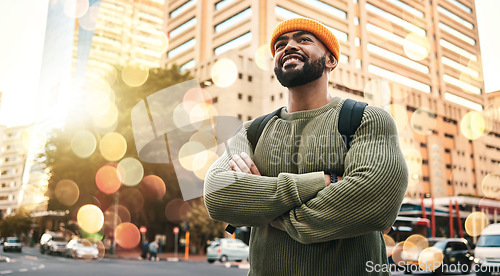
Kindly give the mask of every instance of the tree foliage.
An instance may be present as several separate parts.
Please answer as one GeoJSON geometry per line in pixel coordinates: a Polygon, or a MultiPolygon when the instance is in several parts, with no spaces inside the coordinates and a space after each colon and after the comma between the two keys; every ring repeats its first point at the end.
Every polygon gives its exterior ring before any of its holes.
{"type": "Polygon", "coordinates": [[[212,220],[209,215],[205,207],[204,202],[202,197],[200,199],[192,202],[191,209],[187,216],[189,223],[191,244],[195,247],[197,252],[204,252],[207,241],[213,240],[215,238],[219,238],[224,236],[225,223],[218,221],[212,220]]]}
{"type": "Polygon", "coordinates": [[[13,236],[21,237],[22,234],[27,234],[31,227],[31,219],[29,216],[22,214],[15,214],[17,215],[8,216],[1,220],[0,221],[0,236],[6,237],[13,236]]]}
{"type": "MultiPolygon", "coordinates": [[[[105,194],[96,187],[96,174],[99,169],[106,165],[116,166],[118,164],[105,160],[99,150],[99,141],[106,133],[94,126],[90,114],[86,110],[82,100],[70,108],[70,113],[63,129],[55,129],[48,138],[44,152],[39,159],[50,171],[47,195],[49,197],[48,210],[69,210],[72,217],[76,221],[76,215],[80,207],[86,204],[96,204],[104,213],[116,200],[115,194],[105,194]],[[80,158],[72,151],[72,140],[75,133],[80,130],[86,130],[92,132],[97,140],[97,146],[93,154],[86,158],[80,158]],[[77,185],[79,190],[79,197],[74,205],[67,206],[57,199],[56,194],[57,183],[65,179],[73,180],[77,185]]],[[[137,225],[143,225],[148,227],[148,234],[155,232],[159,234],[168,233],[172,223],[165,216],[165,206],[172,199],[182,197],[179,188],[172,165],[168,164],[154,164],[142,162],[144,170],[144,176],[151,175],[159,176],[164,182],[166,186],[166,195],[159,200],[153,200],[143,193],[145,188],[140,184],[135,187],[122,186],[119,191],[119,203],[129,210],[131,217],[131,222],[137,225]]],[[[126,139],[127,145],[126,153],[123,157],[132,157],[139,160],[134,141],[130,115],[133,107],[148,96],[164,88],[193,78],[186,73],[181,73],[176,65],[166,69],[156,68],[149,71],[149,76],[146,82],[138,87],[130,87],[120,78],[122,69],[118,69],[117,78],[111,85],[115,95],[114,100],[119,112],[115,132],[119,133],[126,139]]]]}

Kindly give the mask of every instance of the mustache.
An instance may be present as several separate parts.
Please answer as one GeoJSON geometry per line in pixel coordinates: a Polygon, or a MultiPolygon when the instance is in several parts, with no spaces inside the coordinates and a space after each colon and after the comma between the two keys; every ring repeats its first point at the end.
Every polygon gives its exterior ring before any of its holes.
{"type": "Polygon", "coordinates": [[[283,56],[280,60],[279,62],[279,66],[282,67],[283,65],[283,60],[289,55],[297,55],[301,57],[302,61],[304,61],[308,58],[306,56],[298,52],[290,52],[284,55],[283,56]]]}

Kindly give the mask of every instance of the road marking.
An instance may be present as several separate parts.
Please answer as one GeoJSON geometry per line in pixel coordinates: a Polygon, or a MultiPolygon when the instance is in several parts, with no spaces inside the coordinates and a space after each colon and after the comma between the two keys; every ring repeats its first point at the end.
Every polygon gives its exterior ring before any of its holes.
{"type": "Polygon", "coordinates": [[[45,265],[43,264],[37,267],[40,269],[45,268],[45,265]]]}
{"type": "Polygon", "coordinates": [[[20,271],[18,272],[25,272],[29,270],[27,268],[23,268],[18,270],[20,271]]]}
{"type": "Polygon", "coordinates": [[[12,270],[3,270],[5,271],[0,271],[0,274],[9,274],[13,272],[12,270]]]}
{"type": "Polygon", "coordinates": [[[29,259],[38,260],[38,257],[35,256],[25,255],[25,258],[29,259]]]}

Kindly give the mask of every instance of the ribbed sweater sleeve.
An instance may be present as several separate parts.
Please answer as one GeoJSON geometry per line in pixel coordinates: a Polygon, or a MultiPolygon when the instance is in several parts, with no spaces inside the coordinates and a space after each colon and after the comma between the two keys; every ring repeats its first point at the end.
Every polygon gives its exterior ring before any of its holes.
{"type": "Polygon", "coordinates": [[[313,198],[299,206],[295,207],[272,222],[271,225],[279,229],[284,230],[296,241],[307,244],[354,237],[374,231],[382,231],[392,225],[398,213],[407,186],[408,174],[404,157],[400,149],[395,123],[390,114],[379,108],[369,106],[365,110],[362,122],[355,135],[345,159],[345,168],[342,180],[323,189],[313,198]]]}
{"type": "Polygon", "coordinates": [[[291,209],[299,206],[316,196],[317,192],[326,187],[323,172],[314,172],[303,174],[281,173],[276,177],[259,176],[231,171],[229,164],[232,154],[246,153],[253,158],[249,143],[246,135],[250,122],[246,122],[237,134],[229,140],[225,153],[211,166],[206,175],[204,189],[205,205],[212,219],[226,222],[238,226],[258,226],[266,224],[291,209]]]}

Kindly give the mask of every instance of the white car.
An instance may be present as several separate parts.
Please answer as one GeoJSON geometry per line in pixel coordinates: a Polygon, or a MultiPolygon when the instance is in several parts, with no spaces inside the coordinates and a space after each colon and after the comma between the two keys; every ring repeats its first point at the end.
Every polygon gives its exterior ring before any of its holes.
{"type": "Polygon", "coordinates": [[[217,260],[223,262],[248,260],[249,254],[249,246],[242,241],[238,239],[221,239],[213,241],[207,249],[207,262],[212,263],[217,260]]]}
{"type": "Polygon", "coordinates": [[[14,237],[8,237],[3,244],[3,250],[4,252],[9,251],[16,251],[21,252],[22,250],[22,244],[19,239],[20,238],[14,237]]]}
{"type": "Polygon", "coordinates": [[[66,256],[69,257],[87,259],[97,259],[99,256],[99,251],[96,245],[85,239],[72,239],[66,246],[66,256]]]}

